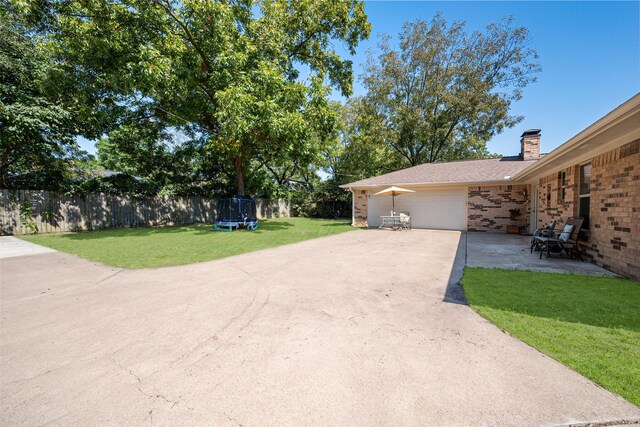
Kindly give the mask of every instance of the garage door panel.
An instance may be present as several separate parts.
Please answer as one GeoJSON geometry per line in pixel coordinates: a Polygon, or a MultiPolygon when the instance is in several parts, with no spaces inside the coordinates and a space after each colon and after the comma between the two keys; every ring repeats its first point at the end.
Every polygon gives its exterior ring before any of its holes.
{"type": "MultiPolygon", "coordinates": [[[[379,227],[382,222],[380,217],[384,215],[389,215],[392,209],[392,201],[391,197],[385,196],[370,196],[368,202],[368,222],[369,226],[374,227],[379,227]]],[[[399,197],[397,197],[395,202],[399,202],[399,197]]]]}
{"type": "MultiPolygon", "coordinates": [[[[423,191],[395,197],[395,212],[409,211],[411,215],[413,228],[420,228],[462,230],[466,230],[466,191],[462,189],[456,190],[441,190],[423,191]]],[[[381,222],[380,215],[389,215],[392,208],[392,201],[390,196],[371,196],[369,200],[368,217],[370,226],[379,226],[381,222]]]]}

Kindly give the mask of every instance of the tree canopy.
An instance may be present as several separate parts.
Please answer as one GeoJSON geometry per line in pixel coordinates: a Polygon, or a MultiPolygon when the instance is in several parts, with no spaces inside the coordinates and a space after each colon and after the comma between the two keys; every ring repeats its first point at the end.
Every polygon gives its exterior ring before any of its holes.
{"type": "Polygon", "coordinates": [[[164,127],[173,127],[203,142],[206,149],[224,159],[229,168],[224,170],[235,178],[237,193],[245,192],[245,175],[255,159],[270,165],[284,158],[305,162],[316,153],[333,126],[336,117],[326,100],[332,87],[349,96],[352,90],[352,63],[340,58],[333,45],[340,43],[353,53],[358,43],[368,36],[370,29],[362,2],[355,0],[321,2],[310,0],[255,1],[243,0],[187,0],[180,2],[165,0],[126,0],[107,2],[61,0],[35,2],[25,10],[48,41],[56,59],[65,68],[67,84],[86,108],[84,134],[88,137],[104,136],[125,123],[131,128],[141,121],[155,120],[164,127]]]}
{"type": "Polygon", "coordinates": [[[336,130],[340,143],[326,153],[328,171],[341,183],[350,182],[390,172],[402,168],[403,158],[385,143],[386,130],[383,123],[377,119],[370,106],[362,97],[357,97],[350,100],[343,106],[339,107],[340,114],[336,130]]]}
{"type": "Polygon", "coordinates": [[[522,117],[510,115],[509,110],[512,102],[520,99],[524,88],[535,80],[535,75],[540,69],[535,51],[529,47],[530,41],[526,27],[512,28],[513,18],[505,18],[499,23],[488,24],[485,31],[466,32],[464,22],[448,23],[439,13],[429,22],[418,20],[406,23],[399,35],[399,45],[396,49],[387,35],[379,45],[379,53],[369,55],[363,79],[367,92],[363,100],[366,105],[364,112],[379,129],[379,136],[387,147],[402,157],[406,167],[423,163],[486,156],[486,143],[490,138],[521,121],[522,117]]]}
{"type": "Polygon", "coordinates": [[[73,115],[67,105],[60,101],[52,78],[56,70],[55,64],[51,62],[47,52],[30,37],[28,30],[14,11],[8,8],[0,8],[0,187],[6,188],[10,178],[16,179],[22,175],[40,173],[53,174],[60,180],[64,175],[66,163],[77,154],[77,146],[73,138],[76,128],[73,115]]]}

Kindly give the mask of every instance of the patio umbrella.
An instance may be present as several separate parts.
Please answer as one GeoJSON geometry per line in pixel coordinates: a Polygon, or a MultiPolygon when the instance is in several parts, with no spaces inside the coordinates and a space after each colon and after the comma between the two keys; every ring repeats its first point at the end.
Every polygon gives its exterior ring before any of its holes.
{"type": "Polygon", "coordinates": [[[385,189],[374,194],[374,196],[392,196],[393,212],[395,212],[395,196],[410,193],[414,193],[415,191],[398,187],[392,186],[385,189]]]}

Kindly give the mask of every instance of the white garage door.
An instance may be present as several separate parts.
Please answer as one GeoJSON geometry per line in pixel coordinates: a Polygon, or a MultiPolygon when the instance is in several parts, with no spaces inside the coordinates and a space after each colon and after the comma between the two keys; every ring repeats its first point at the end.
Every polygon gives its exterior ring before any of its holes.
{"type": "MultiPolygon", "coordinates": [[[[395,197],[395,212],[410,211],[411,219],[413,228],[466,230],[466,189],[451,189],[449,190],[438,190],[420,191],[395,197]]],[[[388,196],[370,196],[368,202],[368,220],[369,226],[379,226],[381,222],[380,216],[389,215],[392,208],[392,198],[388,196]]]]}

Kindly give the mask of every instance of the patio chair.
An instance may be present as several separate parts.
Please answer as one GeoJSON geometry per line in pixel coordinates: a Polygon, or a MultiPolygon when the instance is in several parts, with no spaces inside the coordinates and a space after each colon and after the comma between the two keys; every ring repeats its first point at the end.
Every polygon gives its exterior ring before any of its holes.
{"type": "Polygon", "coordinates": [[[539,241],[540,251],[540,259],[546,250],[548,259],[553,251],[559,254],[563,252],[572,258],[576,254],[580,260],[583,260],[578,248],[578,238],[584,219],[579,217],[572,218],[569,218],[558,237],[550,237],[538,236],[534,238],[539,241]]]}
{"type": "Polygon", "coordinates": [[[545,227],[539,228],[535,230],[532,236],[530,248],[531,254],[535,250],[539,250],[540,241],[535,238],[538,237],[555,237],[555,228],[557,221],[555,220],[550,221],[545,227]]]}
{"type": "Polygon", "coordinates": [[[400,224],[402,228],[402,229],[411,230],[411,219],[410,212],[406,211],[404,211],[400,213],[400,224]]]}

